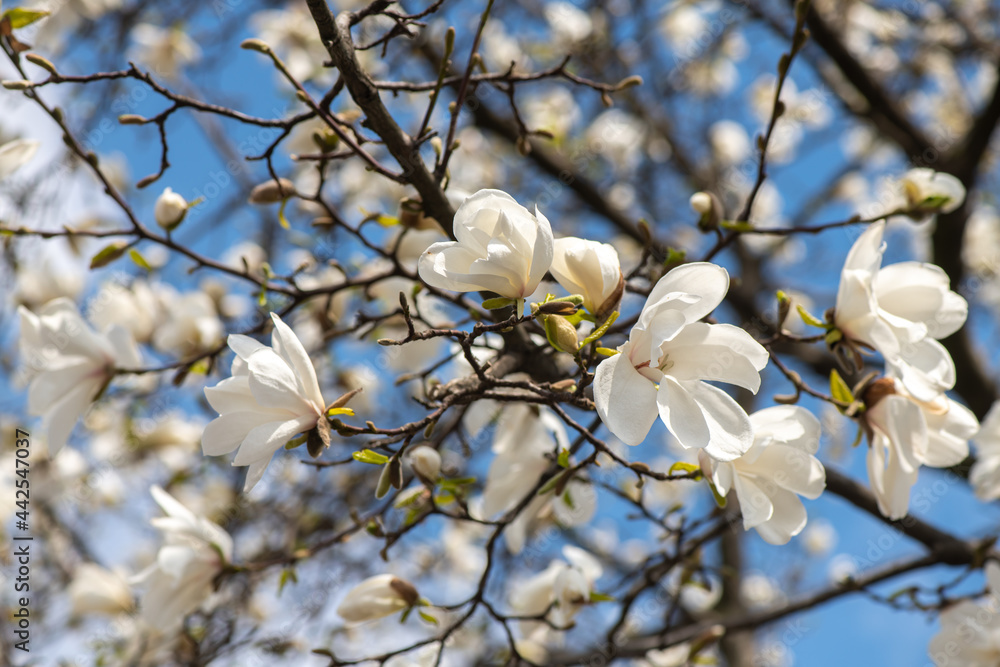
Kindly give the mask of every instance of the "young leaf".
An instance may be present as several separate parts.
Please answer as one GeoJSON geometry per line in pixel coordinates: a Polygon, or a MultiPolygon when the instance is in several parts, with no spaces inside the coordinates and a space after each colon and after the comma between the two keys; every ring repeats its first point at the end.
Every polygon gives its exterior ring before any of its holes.
{"type": "Polygon", "coordinates": [[[116,241],[106,246],[93,256],[90,265],[91,269],[100,268],[109,264],[122,256],[125,252],[127,245],[125,241],[116,241]]]}
{"type": "Polygon", "coordinates": [[[135,249],[131,249],[129,252],[129,256],[136,265],[148,272],[153,270],[152,268],[144,257],[135,249]]]}
{"type": "Polygon", "coordinates": [[[2,18],[9,19],[11,29],[18,29],[26,27],[49,15],[50,11],[23,9],[25,8],[13,8],[3,13],[2,18]]]}
{"type": "Polygon", "coordinates": [[[498,310],[513,305],[516,300],[504,297],[493,298],[484,300],[482,304],[485,309],[490,310],[498,310]]]}
{"type": "Polygon", "coordinates": [[[599,340],[616,320],[619,315],[619,311],[614,311],[603,324],[583,340],[578,349],[581,350],[591,343],[599,340]]]}
{"type": "Polygon", "coordinates": [[[389,461],[389,457],[369,449],[363,449],[352,454],[352,456],[356,461],[377,465],[383,465],[389,461]]]}
{"type": "Polygon", "coordinates": [[[830,388],[832,397],[836,400],[848,404],[854,401],[854,397],[850,389],[836,369],[832,369],[830,375],[830,388]]]}
{"type": "Polygon", "coordinates": [[[811,314],[801,305],[797,305],[796,308],[802,320],[808,325],[819,328],[826,328],[826,325],[820,320],[811,314]]]}

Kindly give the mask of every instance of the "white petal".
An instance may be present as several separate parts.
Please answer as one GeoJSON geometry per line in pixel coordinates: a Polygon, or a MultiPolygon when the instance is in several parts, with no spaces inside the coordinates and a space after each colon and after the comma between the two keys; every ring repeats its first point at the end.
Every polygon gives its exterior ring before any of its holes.
{"type": "Polygon", "coordinates": [[[297,415],[310,414],[318,416],[323,407],[311,402],[303,395],[299,381],[291,367],[273,350],[266,348],[253,354],[247,362],[250,372],[249,385],[252,394],[258,405],[287,410],[297,415]]]}
{"type": "Polygon", "coordinates": [[[682,388],[698,407],[701,417],[707,425],[710,435],[705,447],[707,453],[720,461],[730,461],[741,456],[749,450],[753,442],[752,429],[749,418],[741,406],[723,390],[700,381],[688,381],[674,385],[682,388]]]}
{"type": "Polygon", "coordinates": [[[472,265],[481,260],[481,256],[454,242],[433,243],[418,260],[418,272],[421,279],[427,284],[440,289],[463,292],[486,290],[511,298],[518,298],[520,294],[515,294],[515,288],[505,277],[486,273],[473,273],[472,265]]]}
{"type": "Polygon", "coordinates": [[[89,407],[102,382],[91,381],[83,382],[72,388],[57,402],[53,403],[43,418],[42,426],[47,435],[50,456],[54,456],[66,443],[76,423],[89,407]]]}
{"type": "Polygon", "coordinates": [[[593,386],[596,408],[601,419],[613,434],[627,444],[638,445],[644,440],[657,416],[657,391],[653,384],[635,370],[627,354],[627,343],[621,353],[605,360],[597,367],[593,386]]]}
{"type": "Polygon", "coordinates": [[[321,408],[325,407],[319,388],[314,366],[309,356],[299,339],[294,333],[275,313],[271,313],[271,317],[274,324],[274,331],[272,337],[272,347],[289,365],[297,375],[300,385],[305,391],[306,398],[312,401],[321,408]]]}
{"type": "Polygon", "coordinates": [[[940,414],[924,411],[928,429],[928,446],[924,461],[925,465],[936,467],[949,467],[961,463],[969,454],[968,440],[976,433],[978,422],[974,414],[967,407],[946,398],[948,408],[946,413],[940,414]]]}
{"type": "Polygon", "coordinates": [[[723,267],[706,262],[693,262],[674,268],[660,279],[651,291],[646,303],[646,309],[676,293],[697,295],[701,299],[695,304],[689,305],[685,312],[688,323],[699,320],[714,310],[722,301],[729,287],[729,275],[723,267]]]}
{"type": "Polygon", "coordinates": [[[693,380],[710,380],[735,384],[756,393],[760,385],[760,370],[767,364],[768,352],[744,330],[730,324],[710,324],[695,322],[685,327],[670,341],[662,347],[672,365],[663,371],[680,381],[693,380]]]}
{"type": "Polygon", "coordinates": [[[796,405],[779,405],[754,412],[750,416],[755,438],[771,438],[789,446],[795,447],[810,454],[814,454],[818,451],[821,428],[819,420],[807,409],[796,405]]]}
{"type": "Polygon", "coordinates": [[[315,426],[316,420],[315,416],[306,416],[283,422],[269,422],[251,429],[242,443],[232,465],[241,466],[249,465],[261,459],[269,458],[272,454],[283,446],[292,437],[315,426]]]}
{"type": "Polygon", "coordinates": [[[248,360],[251,355],[259,350],[268,348],[258,341],[248,336],[240,334],[231,334],[227,339],[228,346],[236,353],[238,357],[244,361],[248,360]]]}
{"type": "Polygon", "coordinates": [[[896,316],[926,325],[928,335],[936,339],[944,338],[958,330],[965,322],[968,312],[968,305],[965,299],[950,289],[950,278],[939,266],[915,262],[903,262],[882,268],[874,282],[875,293],[880,307],[896,316]]]}
{"type": "Polygon", "coordinates": [[[734,479],[734,489],[737,495],[743,519],[744,528],[748,530],[761,524],[770,519],[774,512],[774,506],[768,493],[752,479],[737,474],[734,479]]]}
{"type": "Polygon", "coordinates": [[[663,376],[656,394],[656,400],[660,418],[681,446],[687,448],[705,448],[710,444],[711,432],[701,406],[685,387],[669,376],[663,376]]]}
{"type": "Polygon", "coordinates": [[[202,436],[202,445],[203,453],[207,456],[218,456],[230,453],[240,445],[252,429],[264,424],[274,422],[276,417],[272,414],[249,411],[238,411],[224,413],[206,426],[202,436]]]}
{"type": "Polygon", "coordinates": [[[5,179],[16,171],[34,156],[40,144],[38,141],[23,139],[13,140],[0,146],[0,180],[5,179]]]}
{"type": "Polygon", "coordinates": [[[807,523],[807,512],[801,500],[794,493],[779,489],[771,496],[774,510],[770,519],[755,527],[758,533],[766,542],[776,545],[786,544],[793,536],[799,534],[805,527],[807,523]]]}
{"type": "Polygon", "coordinates": [[[922,401],[932,401],[955,385],[956,375],[954,363],[946,348],[934,339],[926,338],[916,343],[902,343],[898,357],[894,359],[886,359],[891,373],[899,377],[906,390],[915,398],[922,401]]]}

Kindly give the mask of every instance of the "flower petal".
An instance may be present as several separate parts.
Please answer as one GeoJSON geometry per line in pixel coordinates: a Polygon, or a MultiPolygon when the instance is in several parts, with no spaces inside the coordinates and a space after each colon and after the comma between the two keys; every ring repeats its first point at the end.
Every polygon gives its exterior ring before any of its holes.
{"type": "Polygon", "coordinates": [[[629,445],[638,445],[644,440],[657,416],[657,391],[653,384],[633,367],[627,352],[624,348],[621,353],[601,362],[595,371],[594,390],[596,409],[602,421],[614,435],[629,445]]]}

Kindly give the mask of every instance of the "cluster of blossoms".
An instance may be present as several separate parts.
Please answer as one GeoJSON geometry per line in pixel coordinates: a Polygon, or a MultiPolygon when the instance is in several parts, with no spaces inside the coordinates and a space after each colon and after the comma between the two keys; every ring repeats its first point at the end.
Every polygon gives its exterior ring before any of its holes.
{"type": "MultiPolygon", "coordinates": [[[[804,530],[808,519],[801,498],[817,499],[825,487],[825,470],[817,457],[820,422],[804,407],[783,404],[750,414],[715,382],[733,385],[757,394],[770,353],[741,327],[705,321],[726,298],[730,275],[719,265],[696,261],[672,269],[654,284],[626,340],[597,365],[593,378],[593,405],[607,429],[627,445],[640,445],[659,418],[682,449],[691,450],[699,465],[688,467],[707,481],[718,499],[737,499],[745,529],[755,529],[767,543],[784,544],[804,530]]],[[[967,304],[949,288],[946,275],[936,266],[907,262],[882,268],[884,222],[872,224],[855,243],[845,262],[835,308],[828,314],[825,339],[848,368],[861,366],[863,354],[875,349],[885,359],[886,375],[857,389],[860,420],[871,441],[867,460],[872,487],[885,516],[902,518],[920,465],[944,467],[962,461],[978,425],[972,413],[945,395],[955,384],[955,366],[939,340],[957,330],[966,320],[967,304]]],[[[497,294],[501,305],[516,305],[516,322],[548,273],[570,293],[562,307],[548,311],[532,306],[556,350],[580,355],[578,327],[589,320],[604,333],[615,320],[626,285],[615,247],[579,238],[554,238],[549,221],[537,210],[532,214],[503,191],[482,190],[465,199],[454,216],[455,241],[434,241],[415,262],[421,280],[436,289],[497,294]]],[[[204,390],[209,404],[219,415],[202,432],[202,451],[211,457],[237,451],[232,465],[249,467],[244,490],[249,492],[261,479],[273,455],[283,447],[305,443],[314,457],[331,444],[331,416],[354,413],[345,406],[352,392],[327,405],[310,355],[292,329],[273,312],[271,346],[244,335],[230,335],[227,344],[235,352],[230,377],[204,390]]],[[[22,349],[32,371],[28,410],[45,416],[53,453],[65,443],[77,419],[116,375],[140,367],[132,334],[117,325],[100,334],[85,323],[70,300],[58,298],[35,314],[22,307],[22,349]]],[[[520,552],[532,527],[549,518],[566,527],[586,523],[594,515],[596,496],[588,480],[577,478],[535,493],[552,462],[570,449],[562,421],[546,407],[518,402],[504,409],[478,513],[487,519],[519,510],[504,534],[510,552],[520,552]]],[[[207,602],[215,579],[233,559],[233,541],[220,527],[190,512],[158,487],[152,495],[168,516],[153,521],[167,539],[154,564],[132,581],[147,585],[142,610],[151,626],[164,628],[207,602]]],[[[531,579],[510,602],[519,613],[548,619],[524,627],[530,644],[550,629],[568,627],[582,606],[602,597],[593,590],[602,570],[590,554],[567,546],[565,556],[531,579]]],[[[368,579],[348,593],[338,612],[351,624],[429,605],[407,581],[385,573],[368,579]]],[[[432,491],[441,479],[441,454],[432,447],[419,446],[408,450],[406,458],[417,478],[432,491]]],[[[181,221],[190,204],[168,189],[157,202],[156,219],[168,231],[181,221]]],[[[370,452],[360,459],[385,465],[376,496],[402,484],[400,461],[370,452]]],[[[952,204],[951,197],[906,191],[916,212],[952,204]]],[[[995,476],[995,462],[984,462],[975,479],[995,476]]],[[[708,201],[702,214],[711,214],[715,203],[708,201]]]]}

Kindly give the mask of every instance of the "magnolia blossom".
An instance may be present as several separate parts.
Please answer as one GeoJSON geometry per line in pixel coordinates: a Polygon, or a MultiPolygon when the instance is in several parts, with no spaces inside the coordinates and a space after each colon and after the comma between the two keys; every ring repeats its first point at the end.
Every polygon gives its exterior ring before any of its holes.
{"type": "Polygon", "coordinates": [[[158,289],[158,297],[162,311],[159,323],[152,335],[153,345],[158,349],[183,357],[192,356],[220,344],[223,337],[223,325],[218,315],[215,303],[206,292],[196,291],[180,294],[168,287],[161,285],[158,289]]]}
{"type": "Polygon", "coordinates": [[[425,445],[421,445],[409,451],[407,457],[411,466],[414,471],[420,478],[433,484],[438,477],[441,469],[442,461],[440,453],[432,447],[425,445]]]}
{"type": "MultiPolygon", "coordinates": [[[[482,510],[484,517],[491,517],[514,509],[533,493],[542,476],[552,463],[551,455],[571,446],[562,423],[551,411],[524,403],[516,403],[507,408],[503,413],[493,446],[496,456],[489,469],[483,495],[482,510]]],[[[504,532],[505,543],[511,553],[520,553],[530,529],[535,522],[551,514],[564,526],[580,525],[590,520],[596,508],[596,495],[590,486],[573,478],[557,498],[553,491],[534,496],[504,532]]]]}
{"type": "Polygon", "coordinates": [[[244,491],[250,491],[261,478],[274,453],[296,434],[312,430],[324,422],[324,403],[312,363],[301,343],[292,331],[276,314],[271,313],[274,326],[271,347],[266,346],[247,336],[235,334],[228,337],[228,344],[236,354],[232,366],[232,377],[222,381],[217,386],[204,389],[208,402],[221,415],[206,426],[202,439],[204,454],[211,456],[227,454],[239,448],[233,462],[234,466],[249,466],[244,491]]]}
{"type": "Polygon", "coordinates": [[[984,567],[989,595],[981,602],[966,600],[944,610],[940,615],[941,631],[930,640],[928,652],[937,667],[993,667],[1000,663],[1000,566],[995,560],[989,560],[984,567]]]}
{"type": "Polygon", "coordinates": [[[985,501],[1000,499],[1000,402],[996,402],[990,409],[982,423],[980,428],[973,438],[976,448],[977,458],[969,473],[969,479],[978,498],[985,501]]]}
{"type": "Polygon", "coordinates": [[[0,146],[0,180],[7,178],[15,172],[35,155],[40,144],[37,140],[20,139],[5,143],[0,146]]]}
{"type": "Polygon", "coordinates": [[[700,452],[700,463],[706,478],[712,481],[720,495],[724,497],[732,490],[738,498],[745,530],[754,529],[770,544],[785,544],[806,526],[807,514],[799,495],[815,500],[825,488],[825,470],[815,455],[819,447],[820,423],[808,410],[797,406],[777,406],[756,412],[750,416],[754,437],[752,447],[742,456],[730,462],[713,461],[704,451],[700,452]]]}
{"type": "Polygon", "coordinates": [[[729,277],[725,269],[708,263],[691,263],[673,269],[655,285],[627,342],[617,348],[620,353],[603,361],[597,368],[594,384],[595,403],[599,416],[612,433],[629,445],[641,444],[658,415],[680,444],[686,448],[701,448],[718,461],[730,461],[744,454],[753,442],[751,423],[745,411],[726,393],[704,380],[736,384],[756,393],[760,385],[760,372],[768,361],[767,351],[741,328],[726,324],[709,324],[699,321],[720,304],[728,289],[729,277]]]}
{"type": "Polygon", "coordinates": [[[934,212],[949,213],[957,209],[964,202],[966,194],[965,188],[959,179],[949,174],[937,172],[929,168],[915,168],[908,171],[899,181],[899,185],[906,199],[906,204],[910,210],[920,213],[929,213],[934,212]]]}
{"type": "Polygon", "coordinates": [[[834,318],[836,326],[848,340],[848,344],[858,343],[874,348],[885,357],[888,367],[897,373],[909,392],[921,400],[932,400],[955,384],[955,366],[947,351],[937,340],[951,335],[964,324],[969,309],[965,298],[950,290],[948,274],[935,265],[908,261],[881,268],[885,222],[872,224],[859,238],[849,253],[842,271],[834,318]]]}
{"type": "Polygon", "coordinates": [[[437,288],[463,292],[485,290],[513,299],[524,299],[533,293],[553,261],[553,239],[549,221],[536,209],[534,215],[516,202],[509,194],[496,190],[481,190],[465,200],[454,216],[454,228],[457,241],[433,243],[421,256],[418,265],[419,276],[428,284],[437,288]]]}
{"type": "Polygon", "coordinates": [[[565,545],[562,551],[566,560],[555,560],[546,569],[515,588],[510,600],[511,606],[521,615],[530,616],[543,614],[551,605],[552,609],[546,618],[558,628],[569,628],[574,618],[585,605],[589,603],[594,584],[602,575],[602,566],[591,554],[575,546],[565,545]]]}
{"type": "Polygon", "coordinates": [[[907,392],[901,379],[886,377],[874,382],[864,393],[864,425],[868,433],[870,444],[867,460],[869,480],[881,512],[892,520],[900,519],[908,513],[910,488],[917,482],[919,466],[944,467],[955,466],[968,456],[968,441],[978,429],[978,423],[972,411],[942,394],[932,401],[920,401],[907,392]]]}
{"type": "Polygon", "coordinates": [[[149,627],[161,630],[171,628],[180,623],[186,615],[200,608],[212,593],[214,579],[233,558],[233,542],[228,533],[215,523],[196,515],[158,486],[152,486],[150,491],[154,499],[167,516],[152,519],[151,524],[162,533],[164,541],[153,564],[133,578],[131,583],[145,586],[140,607],[141,618],[149,627]]]}
{"type": "Polygon", "coordinates": [[[64,297],[48,302],[36,315],[22,306],[18,308],[21,324],[20,350],[31,382],[28,393],[28,413],[34,416],[43,416],[43,429],[47,434],[50,454],[54,455],[65,445],[76,422],[110,382],[118,369],[137,368],[140,364],[138,352],[130,335],[122,328],[113,326],[103,335],[96,332],[84,321],[74,303],[64,297]]]}
{"type": "Polygon", "coordinates": [[[111,615],[131,610],[133,603],[133,597],[127,581],[117,573],[92,563],[83,563],[75,569],[68,591],[72,616],[81,617],[95,613],[111,615]]]}
{"type": "Polygon", "coordinates": [[[171,230],[178,226],[183,220],[189,207],[189,203],[180,195],[174,192],[171,188],[167,187],[158,198],[155,204],[154,215],[156,221],[159,226],[167,230],[171,230]]]}
{"type": "Polygon", "coordinates": [[[578,294],[584,297],[584,308],[599,318],[605,317],[617,308],[624,290],[624,280],[617,252],[612,245],[573,237],[565,237],[554,240],[554,255],[550,271],[562,287],[572,294],[578,294]]]}
{"type": "Polygon", "coordinates": [[[420,601],[419,594],[412,584],[388,573],[368,578],[349,591],[337,610],[337,614],[350,623],[360,623],[381,618],[414,606],[420,601]]]}
{"type": "Polygon", "coordinates": [[[199,59],[201,55],[200,47],[178,26],[164,28],[147,23],[139,23],[132,29],[130,36],[135,45],[130,51],[129,58],[145,64],[158,76],[168,79],[176,79],[181,68],[199,59]]]}

